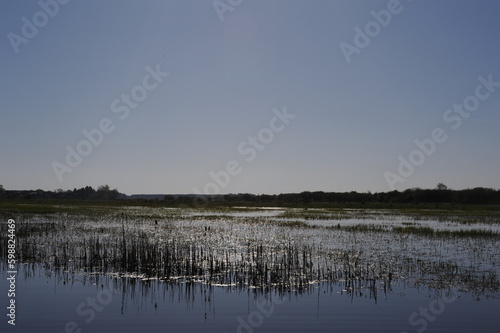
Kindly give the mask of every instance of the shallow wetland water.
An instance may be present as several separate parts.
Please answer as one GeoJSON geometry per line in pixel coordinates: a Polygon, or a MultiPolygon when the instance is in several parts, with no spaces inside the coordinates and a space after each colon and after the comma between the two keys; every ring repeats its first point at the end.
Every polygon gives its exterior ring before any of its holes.
{"type": "MultiPolygon", "coordinates": [[[[15,327],[3,320],[0,326],[2,332],[138,332],[470,332],[497,332],[499,322],[500,216],[492,213],[475,215],[460,211],[441,211],[403,212],[396,210],[257,208],[242,207],[211,209],[146,208],[142,207],[91,207],[86,211],[78,210],[45,214],[23,213],[5,217],[16,219],[18,269],[16,291],[17,313],[15,327]]],[[[6,229],[2,229],[1,293],[8,289],[6,258],[6,229]]]]}

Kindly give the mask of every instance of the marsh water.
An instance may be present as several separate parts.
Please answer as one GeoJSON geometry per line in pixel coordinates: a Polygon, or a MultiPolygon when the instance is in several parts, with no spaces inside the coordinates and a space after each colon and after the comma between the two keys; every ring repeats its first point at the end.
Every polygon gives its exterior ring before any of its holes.
{"type": "Polygon", "coordinates": [[[500,249],[500,217],[495,213],[432,210],[420,212],[403,212],[392,210],[303,209],[265,208],[176,209],[131,207],[94,207],[84,212],[77,208],[56,213],[24,213],[6,217],[15,219],[18,263],[16,267],[16,326],[9,325],[7,314],[8,267],[5,263],[6,251],[1,252],[0,287],[4,312],[0,328],[2,332],[369,332],[498,332],[500,307],[499,291],[500,249]]]}

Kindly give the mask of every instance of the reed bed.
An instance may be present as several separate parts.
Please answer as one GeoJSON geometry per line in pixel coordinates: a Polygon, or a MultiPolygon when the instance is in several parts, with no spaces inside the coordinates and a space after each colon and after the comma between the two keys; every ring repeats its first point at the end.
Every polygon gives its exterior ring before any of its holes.
{"type": "MultiPolygon", "coordinates": [[[[295,217],[284,217],[282,213],[259,215],[259,211],[214,211],[148,208],[131,208],[120,211],[110,210],[96,214],[69,213],[23,214],[16,221],[17,250],[20,263],[43,263],[48,271],[62,270],[72,274],[80,272],[90,275],[117,275],[145,280],[154,279],[170,284],[186,283],[270,292],[307,292],[321,284],[339,285],[342,291],[353,295],[367,292],[374,298],[379,291],[387,292],[395,284],[415,285],[438,289],[455,288],[481,294],[498,296],[499,280],[498,250],[499,240],[495,233],[479,234],[435,231],[407,225],[401,230],[370,224],[348,227],[314,227],[295,217]]],[[[0,259],[6,260],[6,232],[0,232],[0,259]]]]}

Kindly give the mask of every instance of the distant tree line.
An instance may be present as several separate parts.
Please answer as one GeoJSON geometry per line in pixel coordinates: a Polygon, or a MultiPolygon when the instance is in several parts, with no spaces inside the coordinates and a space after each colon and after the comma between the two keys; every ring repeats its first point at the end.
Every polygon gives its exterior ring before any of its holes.
{"type": "Polygon", "coordinates": [[[203,205],[209,202],[233,204],[245,204],[282,205],[287,206],[317,204],[342,203],[383,203],[406,204],[450,203],[453,204],[477,204],[500,205],[500,190],[479,187],[471,189],[459,190],[452,190],[439,185],[436,189],[426,189],[414,188],[403,191],[397,191],[373,193],[369,192],[361,193],[353,191],[349,192],[327,192],[319,191],[311,192],[307,191],[299,193],[289,193],[273,195],[261,194],[263,195],[257,195],[245,193],[239,194],[196,196],[193,200],[193,197],[183,197],[167,195],[164,200],[170,205],[179,204],[191,205],[194,200],[199,205],[203,205]]]}
{"type": "Polygon", "coordinates": [[[120,198],[123,194],[119,193],[117,189],[112,189],[107,185],[99,186],[97,190],[93,189],[91,186],[81,187],[83,188],[64,191],[60,189],[53,191],[47,191],[39,189],[37,190],[5,190],[1,184],[0,187],[0,199],[7,200],[29,200],[46,199],[93,200],[115,200],[120,198]]]}
{"type": "Polygon", "coordinates": [[[366,192],[325,192],[321,191],[294,193],[287,193],[272,195],[264,194],[258,195],[246,193],[219,195],[166,195],[161,199],[133,199],[115,189],[111,189],[108,185],[99,186],[97,190],[89,186],[65,191],[61,190],[45,191],[40,189],[32,191],[24,191],[6,190],[0,184],[0,200],[28,200],[49,199],[80,200],[120,200],[125,199],[140,203],[153,203],[174,206],[203,206],[207,204],[218,204],[237,205],[241,204],[258,205],[294,206],[315,204],[370,203],[409,204],[424,204],[435,203],[500,205],[500,190],[489,188],[478,187],[470,189],[458,190],[451,190],[441,183],[434,189],[426,189],[414,188],[401,191],[380,192],[376,193],[366,192]]]}

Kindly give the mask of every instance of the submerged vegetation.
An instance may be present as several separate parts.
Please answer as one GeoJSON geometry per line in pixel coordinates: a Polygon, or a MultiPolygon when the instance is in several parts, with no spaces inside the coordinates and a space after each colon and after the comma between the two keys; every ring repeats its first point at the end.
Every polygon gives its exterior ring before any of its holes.
{"type": "MultiPolygon", "coordinates": [[[[420,286],[437,289],[452,288],[470,293],[497,297],[500,284],[497,249],[500,244],[500,217],[496,211],[475,215],[470,213],[449,211],[447,216],[443,210],[408,211],[390,210],[217,207],[201,209],[150,207],[64,205],[56,206],[3,204],[0,209],[3,218],[14,218],[16,222],[17,252],[21,263],[42,263],[50,271],[61,269],[71,273],[99,274],[137,277],[144,280],[153,279],[170,283],[199,283],[205,285],[265,291],[292,292],[305,292],[321,283],[338,285],[348,294],[368,293],[375,298],[377,291],[387,291],[397,284],[420,286]]],[[[5,260],[7,252],[4,224],[0,236],[0,259],[5,260]]]]}

